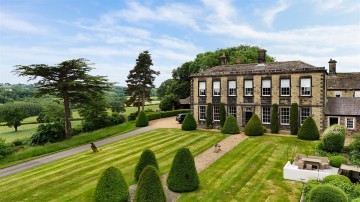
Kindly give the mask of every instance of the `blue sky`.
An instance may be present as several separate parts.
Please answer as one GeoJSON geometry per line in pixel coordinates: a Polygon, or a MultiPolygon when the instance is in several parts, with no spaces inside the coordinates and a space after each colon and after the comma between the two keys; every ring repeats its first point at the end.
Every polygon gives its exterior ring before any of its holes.
{"type": "Polygon", "coordinates": [[[26,83],[27,78],[11,74],[14,65],[44,64],[53,65],[69,59],[86,58],[95,64],[93,74],[108,76],[109,80],[123,86],[129,71],[134,67],[136,58],[141,51],[148,50],[152,54],[154,69],[162,73],[154,80],[157,87],[163,81],[171,77],[171,71],[183,63],[194,59],[198,53],[245,44],[256,45],[266,49],[268,54],[275,57],[277,61],[301,60],[316,66],[328,67],[329,58],[337,60],[337,70],[345,72],[360,71],[360,1],[332,0],[281,0],[277,1],[257,0],[253,1],[207,0],[192,1],[148,0],[143,1],[89,0],[0,0],[0,83],[26,83]]]}

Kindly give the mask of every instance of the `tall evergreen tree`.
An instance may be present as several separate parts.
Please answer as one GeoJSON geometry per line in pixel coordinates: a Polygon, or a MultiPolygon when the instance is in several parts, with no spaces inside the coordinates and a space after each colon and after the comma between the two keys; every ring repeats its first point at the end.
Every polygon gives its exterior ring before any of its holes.
{"type": "Polygon", "coordinates": [[[226,113],[225,104],[223,103],[220,104],[220,110],[219,108],[220,112],[220,126],[223,127],[226,120],[226,113]]]}
{"type": "Polygon", "coordinates": [[[79,59],[75,59],[62,62],[55,66],[50,66],[43,64],[34,64],[27,66],[17,65],[15,68],[14,73],[20,76],[29,76],[29,80],[34,80],[40,77],[38,91],[38,95],[46,95],[48,94],[56,96],[63,99],[65,115],[65,130],[66,138],[71,138],[72,134],[71,123],[70,116],[71,118],[70,104],[82,103],[86,102],[91,94],[98,94],[106,90],[110,90],[113,85],[103,76],[94,76],[87,74],[93,69],[87,59],[81,58],[79,59]]]}
{"type": "Polygon", "coordinates": [[[291,107],[290,116],[290,130],[292,135],[297,135],[299,129],[299,125],[298,108],[298,104],[296,103],[292,103],[291,107]]]}
{"type": "Polygon", "coordinates": [[[206,128],[211,128],[213,119],[212,118],[212,104],[210,103],[207,104],[206,115],[206,128]]]}
{"type": "Polygon", "coordinates": [[[153,65],[150,53],[146,51],[141,52],[136,60],[136,64],[134,68],[130,71],[126,81],[128,89],[126,90],[127,94],[131,96],[127,102],[130,104],[137,103],[139,113],[140,109],[140,105],[142,105],[142,110],[144,110],[144,105],[145,101],[151,101],[150,97],[151,89],[155,87],[153,83],[155,79],[155,75],[159,75],[160,73],[159,71],[155,71],[150,68],[153,65]]]}
{"type": "Polygon", "coordinates": [[[272,107],[271,123],[271,133],[278,133],[279,131],[279,123],[278,110],[278,106],[277,104],[273,104],[272,107]]]}

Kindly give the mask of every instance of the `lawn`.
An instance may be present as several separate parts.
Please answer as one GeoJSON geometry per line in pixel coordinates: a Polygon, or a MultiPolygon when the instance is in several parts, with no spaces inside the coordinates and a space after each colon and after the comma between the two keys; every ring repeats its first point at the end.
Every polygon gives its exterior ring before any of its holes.
{"type": "Polygon", "coordinates": [[[110,166],[115,166],[121,170],[128,184],[134,184],[133,175],[135,166],[140,156],[141,152],[145,149],[149,149],[153,150],[159,163],[161,174],[167,173],[169,170],[177,149],[183,147],[187,147],[192,151],[193,155],[199,154],[227,136],[217,132],[205,131],[201,130],[195,131],[183,131],[179,129],[160,129],[152,131],[100,147],[100,153],[94,153],[90,151],[85,152],[25,171],[6,177],[0,179],[0,201],[93,201],[93,194],[97,181],[103,170],[110,166]]]}
{"type": "Polygon", "coordinates": [[[293,137],[263,136],[258,137],[250,137],[213,164],[199,175],[201,183],[201,188],[195,192],[183,194],[178,202],[189,201],[259,201],[299,201],[303,183],[283,179],[283,168],[288,158],[292,155],[294,147],[299,152],[308,153],[312,151],[316,142],[298,140],[297,138],[293,137]]]}

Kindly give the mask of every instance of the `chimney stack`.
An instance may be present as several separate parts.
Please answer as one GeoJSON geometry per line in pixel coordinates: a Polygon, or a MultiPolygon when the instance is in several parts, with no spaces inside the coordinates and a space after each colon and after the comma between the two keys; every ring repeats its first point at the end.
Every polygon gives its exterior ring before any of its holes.
{"type": "Polygon", "coordinates": [[[329,63],[329,75],[336,75],[336,65],[337,61],[335,60],[330,59],[328,63],[329,63]]]}
{"type": "Polygon", "coordinates": [[[259,49],[258,52],[258,61],[259,65],[261,63],[266,63],[266,52],[268,52],[264,49],[259,49]]]}
{"type": "Polygon", "coordinates": [[[221,66],[222,65],[226,65],[227,61],[226,60],[226,56],[224,51],[221,57],[220,55],[221,66]]]}

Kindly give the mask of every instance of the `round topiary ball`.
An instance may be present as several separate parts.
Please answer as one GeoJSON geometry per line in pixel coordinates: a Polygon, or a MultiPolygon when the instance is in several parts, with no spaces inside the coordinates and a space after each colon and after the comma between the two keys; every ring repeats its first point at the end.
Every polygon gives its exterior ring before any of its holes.
{"type": "Polygon", "coordinates": [[[351,180],[347,177],[343,175],[328,175],[330,176],[326,176],[323,180],[324,183],[328,183],[334,180],[339,180],[343,182],[348,184],[352,184],[351,180]]]}
{"type": "Polygon", "coordinates": [[[140,157],[140,158],[136,166],[134,176],[135,180],[138,181],[141,173],[146,166],[150,165],[154,166],[158,171],[159,169],[159,167],[154,153],[150,150],[144,150],[140,157]]]}
{"type": "Polygon", "coordinates": [[[340,150],[344,147],[346,132],[346,130],[344,126],[337,124],[331,126],[324,131],[323,136],[322,143],[323,141],[324,148],[326,151],[335,152],[340,152],[340,150]]]}
{"type": "Polygon", "coordinates": [[[149,165],[145,167],[145,168],[141,174],[137,186],[135,193],[134,200],[132,201],[137,202],[166,202],[166,196],[164,192],[162,184],[159,176],[158,171],[154,166],[149,165]]]}
{"type": "Polygon", "coordinates": [[[194,159],[189,149],[185,148],[180,148],[177,152],[174,158],[171,169],[167,178],[167,184],[170,190],[174,191],[175,192],[190,192],[195,190],[198,189],[199,185],[199,180],[194,161],[194,159]]]}
{"type": "Polygon", "coordinates": [[[348,199],[344,191],[337,187],[330,185],[319,185],[317,186],[311,190],[309,194],[310,194],[309,198],[311,202],[346,202],[349,200],[348,199]]]}
{"type": "Polygon", "coordinates": [[[141,111],[138,116],[136,120],[136,127],[144,127],[149,125],[148,119],[144,111],[141,111]]]}
{"type": "Polygon", "coordinates": [[[182,129],[183,130],[188,131],[192,130],[196,130],[197,126],[197,124],[194,117],[192,113],[188,113],[185,118],[183,122],[181,127],[182,129]]]}
{"type": "Polygon", "coordinates": [[[95,194],[94,199],[95,197],[95,201],[100,202],[106,201],[110,202],[114,201],[126,202],[129,196],[129,190],[125,180],[121,172],[121,171],[114,167],[109,167],[104,171],[99,180],[96,187],[95,194]]]}
{"type": "Polygon", "coordinates": [[[221,129],[221,132],[227,134],[238,134],[240,131],[238,124],[234,116],[230,115],[226,118],[224,125],[221,129]]]}
{"type": "Polygon", "coordinates": [[[245,126],[244,133],[245,131],[245,135],[250,136],[260,136],[264,134],[263,126],[259,117],[257,114],[254,114],[245,126]]]}
{"type": "Polygon", "coordinates": [[[320,134],[317,126],[314,120],[310,115],[309,117],[307,117],[303,123],[303,124],[297,134],[299,139],[306,140],[318,140],[320,136],[320,134]]]}
{"type": "Polygon", "coordinates": [[[345,164],[347,163],[347,159],[343,156],[339,155],[335,156],[333,156],[329,157],[329,164],[334,167],[340,168],[341,164],[345,164]]]}

